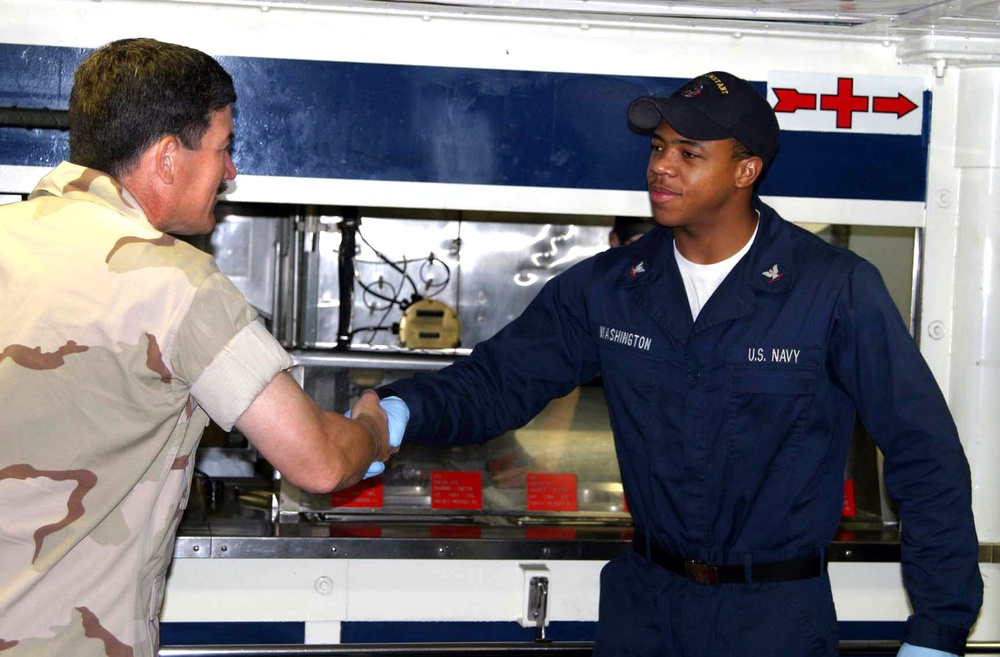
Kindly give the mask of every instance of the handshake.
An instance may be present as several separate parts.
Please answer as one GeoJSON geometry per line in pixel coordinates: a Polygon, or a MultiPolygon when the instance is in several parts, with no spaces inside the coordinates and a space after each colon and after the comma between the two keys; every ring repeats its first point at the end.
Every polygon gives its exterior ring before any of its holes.
{"type": "Polygon", "coordinates": [[[380,424],[377,436],[387,436],[388,447],[383,443],[379,448],[375,457],[363,478],[366,479],[381,474],[385,468],[384,462],[397,451],[401,443],[410,414],[409,409],[404,401],[400,397],[392,396],[379,400],[377,394],[371,390],[366,390],[352,408],[345,413],[345,417],[358,416],[365,414],[377,419],[380,424]],[[384,411],[384,425],[381,419],[384,411]]]}

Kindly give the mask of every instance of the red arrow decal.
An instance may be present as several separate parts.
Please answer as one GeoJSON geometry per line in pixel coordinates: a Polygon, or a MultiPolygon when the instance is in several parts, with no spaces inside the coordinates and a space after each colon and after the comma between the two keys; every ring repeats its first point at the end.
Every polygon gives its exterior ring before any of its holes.
{"type": "Polygon", "coordinates": [[[773,90],[779,101],[774,108],[775,112],[793,113],[799,109],[808,110],[815,110],[817,105],[817,98],[816,94],[811,94],[801,93],[794,89],[784,88],[774,88],[773,90]]]}
{"type": "Polygon", "coordinates": [[[873,98],[873,112],[878,113],[892,113],[897,114],[897,118],[901,118],[918,107],[918,106],[900,92],[895,98],[891,97],[877,97],[873,98]]]}

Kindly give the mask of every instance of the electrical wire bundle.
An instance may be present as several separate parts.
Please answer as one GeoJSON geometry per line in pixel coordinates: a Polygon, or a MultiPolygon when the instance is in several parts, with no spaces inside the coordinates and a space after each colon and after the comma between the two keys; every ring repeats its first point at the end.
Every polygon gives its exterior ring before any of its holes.
{"type": "Polygon", "coordinates": [[[374,265],[384,263],[400,274],[399,284],[395,285],[380,275],[376,282],[364,283],[356,265],[354,271],[355,280],[363,292],[362,300],[372,313],[384,311],[377,324],[354,328],[350,333],[352,342],[358,333],[371,331],[369,342],[374,340],[377,332],[382,331],[398,332],[398,323],[386,324],[387,319],[396,307],[402,313],[411,305],[423,299],[436,297],[447,287],[451,279],[451,271],[447,263],[432,252],[426,257],[417,259],[409,259],[404,256],[398,261],[392,260],[369,243],[359,229],[356,234],[377,257],[377,261],[355,261],[355,263],[374,265]],[[424,287],[422,292],[415,279],[408,273],[409,266],[420,263],[417,275],[424,287]],[[443,266],[445,274],[443,281],[436,282],[433,269],[437,265],[443,266]],[[407,283],[412,289],[412,294],[407,298],[403,298],[403,290],[407,283]],[[379,305],[378,301],[382,301],[385,305],[379,305]]]}

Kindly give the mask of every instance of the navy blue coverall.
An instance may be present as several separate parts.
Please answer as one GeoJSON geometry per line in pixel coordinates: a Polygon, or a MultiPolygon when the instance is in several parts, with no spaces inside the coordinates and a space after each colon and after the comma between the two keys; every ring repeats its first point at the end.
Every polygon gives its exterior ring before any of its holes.
{"type": "MultiPolygon", "coordinates": [[[[906,625],[904,641],[960,654],[983,599],[968,465],[946,402],[873,265],[783,220],[769,207],[755,200],[761,218],[755,242],[693,320],[674,255],[670,228],[658,227],[635,244],[596,255],[549,281],[522,315],[461,360],[438,373],[399,380],[388,387],[410,406],[407,441],[440,442],[482,441],[528,423],[549,401],[602,374],[625,493],[637,530],[661,548],[685,558],[721,564],[778,561],[824,552],[838,529],[842,509],[844,471],[856,413],[884,453],[884,482],[900,509],[903,575],[914,611],[906,625]]],[[[838,655],[836,617],[827,575],[788,582],[710,585],[693,582],[628,551],[603,568],[596,655],[647,655],[797,657],[838,655]]]]}

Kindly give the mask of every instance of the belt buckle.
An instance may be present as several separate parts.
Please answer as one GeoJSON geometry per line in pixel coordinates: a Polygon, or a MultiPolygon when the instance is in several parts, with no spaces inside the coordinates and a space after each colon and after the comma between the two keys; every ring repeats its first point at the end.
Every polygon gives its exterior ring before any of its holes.
{"type": "Polygon", "coordinates": [[[699,584],[719,585],[719,572],[717,566],[709,563],[699,561],[687,560],[684,565],[685,575],[691,580],[699,584]]]}

